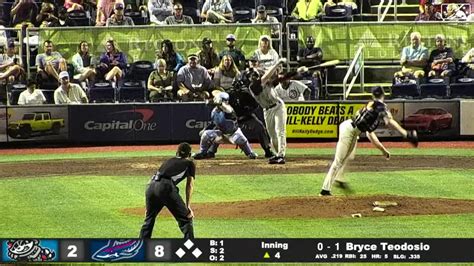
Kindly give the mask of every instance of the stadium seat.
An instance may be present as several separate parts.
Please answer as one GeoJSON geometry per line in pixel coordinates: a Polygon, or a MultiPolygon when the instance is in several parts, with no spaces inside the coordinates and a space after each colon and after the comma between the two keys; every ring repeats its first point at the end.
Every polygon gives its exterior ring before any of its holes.
{"type": "MultiPolygon", "coordinates": [[[[188,8],[199,9],[198,2],[200,1],[192,0],[183,0],[179,2],[182,4],[183,8],[188,8]]],[[[203,0],[202,2],[204,2],[203,0]]]]}
{"type": "Polygon", "coordinates": [[[271,7],[277,8],[281,8],[283,13],[285,14],[289,14],[288,13],[287,7],[285,3],[287,1],[283,0],[256,0],[256,6],[263,5],[265,6],[267,10],[271,7]]]}
{"type": "Polygon", "coordinates": [[[12,87],[10,94],[9,101],[10,105],[16,105],[18,104],[19,96],[26,88],[26,85],[24,84],[14,84],[12,87]]]}
{"type": "Polygon", "coordinates": [[[115,102],[115,90],[110,83],[111,82],[98,82],[94,84],[93,84],[89,90],[89,94],[90,102],[115,102]]]}
{"type": "Polygon", "coordinates": [[[145,81],[140,81],[132,80],[134,81],[129,80],[125,80],[119,84],[119,101],[122,102],[145,102],[146,100],[146,92],[147,90],[145,85],[145,81]]]}
{"type": "Polygon", "coordinates": [[[446,83],[437,83],[439,84],[433,83],[427,83],[425,84],[421,84],[420,87],[420,94],[422,98],[446,98],[447,96],[447,89],[448,87],[446,83]]]}
{"type": "Polygon", "coordinates": [[[255,16],[255,9],[254,9],[247,7],[236,7],[234,8],[233,9],[233,14],[234,22],[239,23],[251,23],[251,21],[255,16]]]}
{"type": "Polygon", "coordinates": [[[394,84],[392,87],[392,95],[391,93],[392,98],[416,98],[420,96],[420,92],[419,92],[417,84],[394,84]]]}
{"type": "Polygon", "coordinates": [[[86,12],[82,10],[76,10],[68,13],[68,17],[71,21],[74,26],[90,26],[90,18],[88,17],[87,16],[86,12]]]}
{"type": "Polygon", "coordinates": [[[194,23],[196,24],[200,24],[201,22],[200,13],[199,9],[192,7],[183,7],[183,14],[191,17],[192,18],[194,23]]]}
{"type": "Polygon", "coordinates": [[[231,0],[231,5],[233,9],[239,7],[247,7],[253,9],[257,8],[256,7],[256,1],[254,0],[231,0]]]}
{"type": "Polygon", "coordinates": [[[143,17],[141,13],[142,12],[134,11],[129,11],[124,13],[126,14],[124,15],[131,17],[135,25],[147,25],[148,23],[148,17],[143,17]]]}
{"type": "Polygon", "coordinates": [[[474,98],[474,83],[456,83],[450,85],[450,97],[453,98],[474,98]]]}
{"type": "Polygon", "coordinates": [[[46,103],[49,104],[55,104],[54,98],[54,94],[55,90],[48,89],[44,89],[42,90],[44,97],[45,95],[46,101],[46,103]]]}
{"type": "Polygon", "coordinates": [[[279,7],[271,6],[267,6],[266,8],[267,14],[271,16],[276,17],[279,22],[282,22],[283,20],[283,8],[279,7]]]}
{"type": "Polygon", "coordinates": [[[325,11],[327,13],[326,14],[322,16],[322,21],[328,22],[333,21],[352,21],[352,8],[348,6],[334,5],[336,6],[327,7],[325,11]]]}
{"type": "Polygon", "coordinates": [[[131,65],[130,70],[127,76],[131,79],[142,81],[147,81],[150,74],[154,69],[154,65],[151,61],[142,60],[138,61],[137,61],[132,64],[131,65]]]}

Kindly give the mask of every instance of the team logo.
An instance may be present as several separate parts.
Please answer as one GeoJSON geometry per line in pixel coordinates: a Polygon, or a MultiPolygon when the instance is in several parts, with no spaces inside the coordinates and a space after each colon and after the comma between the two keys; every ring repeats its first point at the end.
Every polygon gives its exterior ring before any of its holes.
{"type": "Polygon", "coordinates": [[[289,98],[295,100],[297,100],[299,97],[300,93],[298,91],[294,90],[290,90],[289,93],[289,98]]]}
{"type": "MultiPolygon", "coordinates": [[[[54,250],[54,248],[42,246],[42,241],[38,240],[8,240],[3,243],[6,244],[7,252],[7,258],[13,261],[24,261],[35,262],[52,261],[56,260],[56,253],[54,250]]],[[[45,242],[52,242],[50,241],[44,241],[45,242]]]]}
{"type": "Polygon", "coordinates": [[[141,250],[143,244],[143,240],[109,240],[107,244],[99,249],[93,254],[92,259],[98,261],[115,261],[122,260],[135,257],[141,250]]]}
{"type": "Polygon", "coordinates": [[[128,133],[132,132],[149,131],[156,131],[158,124],[149,120],[154,116],[154,111],[151,109],[132,109],[134,110],[119,111],[108,114],[108,116],[114,117],[115,119],[103,122],[92,120],[87,121],[83,124],[85,129],[91,131],[101,131],[103,132],[108,131],[127,130],[128,133]]]}

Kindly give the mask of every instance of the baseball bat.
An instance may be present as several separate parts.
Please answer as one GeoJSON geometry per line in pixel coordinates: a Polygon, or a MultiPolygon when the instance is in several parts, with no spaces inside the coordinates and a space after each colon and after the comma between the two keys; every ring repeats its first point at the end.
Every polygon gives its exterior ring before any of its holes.
{"type": "Polygon", "coordinates": [[[329,67],[334,66],[340,63],[340,60],[332,60],[328,61],[324,63],[314,66],[308,67],[308,70],[312,69],[317,68],[329,67]]]}

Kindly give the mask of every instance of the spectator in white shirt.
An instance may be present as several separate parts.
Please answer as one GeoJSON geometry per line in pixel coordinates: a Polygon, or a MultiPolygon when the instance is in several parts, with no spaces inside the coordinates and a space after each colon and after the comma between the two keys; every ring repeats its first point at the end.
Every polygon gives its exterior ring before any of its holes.
{"type": "Polygon", "coordinates": [[[46,102],[46,99],[44,95],[41,90],[37,88],[37,83],[33,80],[29,79],[27,83],[27,89],[22,92],[19,96],[18,103],[18,105],[38,105],[42,104],[46,102]]]}
{"type": "Polygon", "coordinates": [[[13,82],[18,79],[21,75],[25,73],[25,72],[22,66],[22,61],[19,55],[15,53],[15,45],[13,40],[9,40],[7,45],[7,49],[5,54],[0,55],[0,80],[4,79],[8,79],[9,82],[13,82]]]}
{"type": "Polygon", "coordinates": [[[154,24],[164,24],[164,22],[167,17],[172,15],[173,11],[173,4],[171,0],[148,0],[148,9],[150,16],[150,22],[154,24]]]}
{"type": "Polygon", "coordinates": [[[206,0],[202,8],[201,17],[206,20],[207,23],[231,23],[233,20],[233,11],[229,0],[206,0]]]}
{"type": "Polygon", "coordinates": [[[55,90],[54,94],[54,98],[55,104],[75,104],[88,103],[88,99],[85,92],[83,90],[78,84],[70,83],[69,80],[69,76],[68,72],[64,71],[59,74],[60,83],[61,83],[59,88],[55,90]]]}
{"type": "Polygon", "coordinates": [[[262,35],[259,40],[259,48],[255,51],[254,55],[258,58],[259,63],[263,70],[266,71],[272,66],[278,63],[279,57],[278,53],[273,49],[272,44],[271,37],[267,35],[262,35]]]}

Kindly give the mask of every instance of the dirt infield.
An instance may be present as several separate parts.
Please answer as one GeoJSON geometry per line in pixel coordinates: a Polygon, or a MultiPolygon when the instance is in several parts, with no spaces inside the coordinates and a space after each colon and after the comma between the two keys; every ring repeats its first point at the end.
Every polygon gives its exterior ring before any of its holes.
{"type": "MultiPolygon", "coordinates": [[[[253,218],[257,219],[274,218],[332,218],[349,217],[353,214],[359,213],[364,217],[395,216],[428,215],[470,213],[474,213],[474,201],[468,200],[441,199],[439,198],[421,198],[381,195],[376,196],[341,196],[327,197],[283,198],[276,198],[268,200],[247,201],[216,203],[200,203],[193,204],[193,209],[196,215],[200,218],[239,218],[244,219],[253,218]],[[382,200],[386,200],[398,202],[398,206],[386,207],[384,212],[377,212],[373,211],[372,202],[382,200]]],[[[140,216],[144,216],[145,208],[129,208],[120,210],[127,215],[140,216]]],[[[170,216],[171,214],[166,210],[160,215],[170,216]]]]}
{"type": "MultiPolygon", "coordinates": [[[[52,160],[12,163],[1,163],[0,178],[39,177],[43,176],[68,175],[127,176],[150,176],[166,158],[162,157],[138,157],[134,158],[91,159],[73,160],[52,160]]],[[[244,155],[232,157],[221,156],[211,160],[196,161],[199,176],[218,174],[227,174],[238,173],[237,175],[262,174],[320,173],[326,172],[333,157],[329,156],[310,156],[288,157],[286,165],[269,165],[265,159],[249,160],[244,155]],[[229,172],[229,167],[232,167],[232,172],[229,172]]],[[[435,156],[393,156],[389,164],[380,156],[356,156],[354,161],[349,164],[348,168],[349,172],[372,171],[384,171],[432,169],[437,168],[459,169],[474,168],[471,157],[448,157],[444,156],[442,162],[435,156]]]]}

